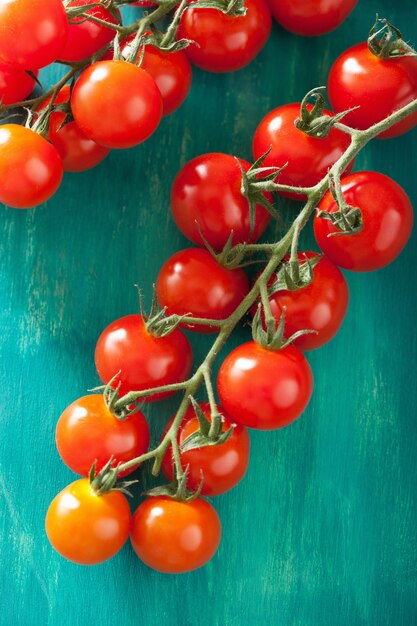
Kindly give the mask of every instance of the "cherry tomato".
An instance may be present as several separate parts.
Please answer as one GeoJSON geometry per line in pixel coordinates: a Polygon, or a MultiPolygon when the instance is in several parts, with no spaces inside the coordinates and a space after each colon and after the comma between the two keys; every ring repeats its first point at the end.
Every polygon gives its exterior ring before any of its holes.
{"type": "MultiPolygon", "coordinates": [[[[338,331],[343,321],[348,307],[349,293],[347,282],[339,268],[323,256],[313,270],[313,281],[303,288],[295,290],[280,290],[271,295],[269,300],[272,314],[278,322],[285,306],[285,336],[289,337],[298,331],[308,329],[317,331],[317,334],[306,334],[294,340],[293,345],[304,351],[318,348],[328,342],[338,331]]],[[[308,258],[312,259],[318,255],[313,252],[300,252],[298,256],[302,264],[308,258]]],[[[271,279],[269,286],[273,285],[275,279],[271,279]]],[[[253,308],[253,313],[257,310],[253,308]]],[[[289,259],[288,255],[285,260],[289,259]]]]}
{"type": "MultiPolygon", "coordinates": [[[[233,432],[229,439],[221,445],[207,446],[192,449],[181,454],[182,463],[184,468],[188,466],[187,487],[193,491],[197,490],[203,477],[202,495],[213,496],[222,494],[233,488],[244,476],[248,467],[250,447],[250,439],[246,427],[239,425],[235,425],[233,432]]],[[[199,423],[193,407],[189,406],[178,433],[178,441],[180,446],[188,436],[199,430],[199,423]]],[[[163,471],[169,480],[173,480],[174,474],[171,447],[165,455],[162,466],[163,471]]],[[[232,421],[224,414],[223,409],[219,405],[218,409],[223,418],[222,431],[226,431],[232,426],[232,421]]],[[[199,403],[206,418],[211,421],[210,405],[206,403],[199,403]]],[[[170,420],[165,430],[165,434],[174,421],[170,420]]]]}
{"type": "Polygon", "coordinates": [[[221,537],[221,526],[219,518],[214,508],[206,501],[198,498],[190,502],[180,502],[166,497],[149,497],[140,504],[133,517],[131,535],[132,545],[139,558],[148,566],[158,571],[166,573],[181,573],[194,570],[206,564],[216,553],[221,537]]]}
{"type": "MultiPolygon", "coordinates": [[[[324,138],[317,138],[309,136],[297,128],[294,124],[300,113],[300,103],[282,105],[266,115],[256,129],[253,141],[253,152],[256,160],[272,146],[271,151],[265,159],[263,165],[281,167],[288,164],[276,180],[281,184],[302,187],[314,186],[327,174],[328,170],[342,155],[350,144],[350,139],[348,135],[336,129],[332,129],[328,136],[324,138]]],[[[282,193],[288,197],[299,200],[306,199],[302,194],[282,193]]],[[[326,109],[323,114],[332,115],[326,109]]]]}
{"type": "MultiPolygon", "coordinates": [[[[168,335],[161,337],[154,337],[147,329],[141,315],[134,314],[120,318],[109,325],[100,336],[96,346],[95,357],[97,371],[104,383],[108,382],[120,371],[117,382],[121,382],[120,394],[124,395],[130,391],[139,391],[154,387],[185,381],[191,371],[192,361],[191,347],[186,336],[177,328],[168,335]]],[[[145,398],[146,401],[156,401],[173,393],[156,393],[145,398]]]]}
{"type": "MultiPolygon", "coordinates": [[[[328,89],[329,100],[335,112],[343,111],[355,106],[360,107],[344,116],[343,122],[351,127],[359,129],[366,129],[387,117],[413,100],[417,98],[417,58],[410,56],[397,57],[384,60],[373,54],[368,48],[367,43],[363,42],[354,46],[341,54],[334,63],[329,74],[328,89]]],[[[417,111],[379,135],[380,138],[389,138],[398,136],[406,132],[417,124],[417,111]]]]}
{"type": "Polygon", "coordinates": [[[46,517],[46,532],[49,540],[56,551],[69,560],[79,564],[86,565],[98,564],[114,556],[123,546],[129,536],[131,518],[129,505],[125,496],[120,491],[112,491],[103,495],[98,495],[92,488],[88,479],[83,478],[70,484],[57,495],[49,506],[46,517]]]}
{"type": "Polygon", "coordinates": [[[17,103],[25,99],[33,90],[35,88],[36,82],[26,71],[16,67],[0,64],[0,102],[4,105],[17,103]]]}
{"type": "Polygon", "coordinates": [[[62,161],[56,149],[46,140],[34,131],[16,124],[7,124],[0,127],[0,202],[14,208],[30,208],[41,204],[47,200],[55,193],[59,186],[63,175],[62,161]]]}
{"type": "MultiPolygon", "coordinates": [[[[220,320],[227,318],[236,308],[248,292],[249,288],[248,280],[243,270],[239,269],[230,270],[223,267],[217,262],[207,250],[195,248],[188,248],[180,251],[171,256],[162,267],[159,273],[156,284],[156,292],[160,306],[165,307],[168,315],[175,314],[182,315],[189,314],[193,317],[220,320]]],[[[219,328],[213,326],[195,325],[183,323],[182,327],[201,333],[217,332],[219,328]]]]}
{"type": "Polygon", "coordinates": [[[218,392],[222,406],[233,421],[255,429],[270,430],[286,426],[299,417],[306,407],[312,394],[313,380],[310,366],[301,351],[291,345],[277,351],[268,350],[252,341],[240,346],[230,353],[220,367],[218,378],[218,392]]]}
{"type": "MultiPolygon", "coordinates": [[[[109,153],[109,149],[102,146],[87,138],[74,120],[63,125],[65,118],[65,113],[61,112],[53,112],[50,117],[50,122],[48,134],[48,138],[58,151],[62,159],[63,165],[65,171],[74,172],[84,171],[92,168],[99,164],[109,153]]],[[[60,91],[54,101],[57,104],[68,102],[70,94],[70,85],[65,85],[60,91]]],[[[51,98],[47,98],[38,109],[41,110],[49,104],[51,98]]]]}
{"type": "MultiPolygon", "coordinates": [[[[342,190],[347,204],[361,209],[363,228],[359,233],[331,236],[327,235],[339,231],[328,221],[316,216],[314,220],[314,231],[318,245],[330,260],[341,267],[355,271],[372,271],[386,266],[398,256],[406,244],[411,234],[413,222],[413,210],[407,194],[397,183],[385,175],[376,172],[364,171],[355,173],[342,178],[342,190]]],[[[319,210],[331,213],[336,212],[338,208],[330,192],[327,192],[319,204],[319,210]]]]}
{"type": "Polygon", "coordinates": [[[125,148],[134,146],[144,141],[157,129],[162,113],[162,100],[161,95],[152,77],[144,70],[124,61],[110,61],[99,61],[90,66],[81,74],[74,87],[71,99],[72,112],[78,125],[87,137],[108,148],[125,148]]]}
{"type": "MultiPolygon", "coordinates": [[[[238,162],[233,156],[219,153],[209,153],[197,157],[188,162],[179,172],[174,181],[171,192],[171,205],[174,219],[178,227],[185,236],[196,244],[205,245],[200,233],[208,243],[217,251],[221,251],[233,230],[233,244],[257,241],[268,225],[270,218],[268,211],[258,203],[256,208],[255,227],[251,235],[250,216],[248,201],[241,193],[242,174],[238,162]]],[[[239,160],[245,171],[249,170],[250,164],[243,160],[239,160]]],[[[271,194],[266,194],[267,198],[271,201],[271,194]]]]}
{"type": "MultiPolygon", "coordinates": [[[[71,18],[68,29],[68,34],[65,47],[60,55],[60,60],[67,62],[79,62],[94,54],[113,40],[116,34],[116,31],[101,24],[86,19],[82,16],[71,18]]],[[[86,8],[85,13],[93,16],[111,24],[117,24],[120,19],[120,12],[116,10],[117,19],[112,13],[101,6],[95,6],[89,9],[86,8]]],[[[85,6],[86,7],[92,4],[96,4],[94,0],[74,0],[67,4],[68,8],[85,6]]]]}
{"type": "Polygon", "coordinates": [[[246,0],[245,4],[247,11],[246,16],[232,17],[214,9],[198,8],[190,8],[184,13],[180,23],[179,32],[179,37],[191,40],[196,43],[186,47],[185,52],[192,63],[205,70],[213,72],[230,72],[242,68],[251,62],[264,46],[269,36],[271,29],[271,16],[265,0],[246,0]]]}
{"type": "MultiPolygon", "coordinates": [[[[139,411],[122,420],[114,416],[107,407],[102,394],[95,394],[82,397],[68,406],[59,418],[56,429],[56,442],[59,454],[66,465],[76,473],[87,477],[94,462],[96,471],[101,470],[111,457],[114,456],[114,466],[128,461],[146,452],[149,446],[150,436],[149,428],[144,415],[139,411]]],[[[131,473],[137,466],[118,474],[119,478],[131,473]]]]}
{"type": "Polygon", "coordinates": [[[269,7],[273,16],[280,25],[287,30],[296,34],[307,36],[318,36],[332,31],[341,25],[356,5],[358,0],[268,0],[269,7]]]}
{"type": "Polygon", "coordinates": [[[42,2],[35,2],[31,0],[1,0],[0,5],[0,61],[24,69],[39,69],[55,61],[59,56],[65,44],[68,30],[68,24],[65,10],[62,0],[42,0],[42,2]]]}

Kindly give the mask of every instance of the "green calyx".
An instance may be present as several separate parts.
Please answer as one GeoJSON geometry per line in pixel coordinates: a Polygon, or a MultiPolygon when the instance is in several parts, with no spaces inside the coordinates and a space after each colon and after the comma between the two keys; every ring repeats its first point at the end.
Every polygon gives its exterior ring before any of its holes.
{"type": "Polygon", "coordinates": [[[376,56],[381,59],[386,60],[392,58],[407,56],[416,56],[417,52],[408,44],[403,39],[401,31],[384,18],[379,18],[377,14],[376,20],[369,33],[367,41],[368,49],[376,56]]]}
{"type": "Polygon", "coordinates": [[[154,285],[150,313],[146,314],[143,303],[142,294],[138,288],[139,298],[140,312],[148,332],[157,338],[167,336],[177,328],[188,316],[176,315],[176,314],[166,317],[166,308],[160,309],[158,304],[154,285]]]}
{"type": "Polygon", "coordinates": [[[186,452],[193,449],[209,446],[214,446],[221,445],[229,439],[233,432],[233,426],[226,431],[222,431],[222,417],[216,408],[216,413],[211,415],[211,421],[208,420],[201,408],[194,398],[189,396],[199,423],[199,430],[192,433],[183,441],[180,447],[181,452],[186,452]],[[213,433],[213,424],[217,425],[213,433]]]}
{"type": "Polygon", "coordinates": [[[252,322],[252,336],[254,341],[261,346],[266,349],[274,351],[280,350],[285,348],[293,342],[297,338],[306,334],[316,333],[316,331],[307,329],[298,331],[292,335],[287,340],[284,336],[285,322],[285,306],[282,310],[280,318],[278,322],[270,315],[270,311],[265,312],[265,324],[262,318],[262,305],[260,302],[252,322]]]}
{"type": "Polygon", "coordinates": [[[145,492],[144,495],[153,497],[164,496],[180,502],[191,502],[201,495],[204,479],[202,474],[200,483],[196,491],[192,491],[187,488],[187,479],[189,471],[188,465],[179,478],[175,478],[171,483],[155,487],[145,492]]]}
{"type": "Polygon", "coordinates": [[[313,257],[306,257],[301,263],[299,258],[294,262],[290,260],[281,262],[276,274],[273,282],[268,288],[268,293],[270,296],[282,290],[293,291],[306,287],[313,281],[314,275],[313,269],[320,261],[322,257],[320,254],[313,257]]]}
{"type": "Polygon", "coordinates": [[[326,86],[321,86],[309,91],[302,100],[300,110],[300,117],[295,120],[295,124],[296,128],[308,135],[317,138],[324,138],[328,136],[334,126],[348,113],[359,107],[355,107],[331,116],[324,113],[325,103],[324,97],[319,90],[325,90],[326,86]],[[309,111],[308,104],[312,101],[312,107],[309,111]]]}
{"type": "Polygon", "coordinates": [[[232,17],[244,16],[247,12],[247,8],[245,6],[245,0],[231,0],[227,1],[217,0],[197,0],[194,2],[190,2],[187,8],[204,8],[215,9],[220,11],[232,17]]]}
{"type": "Polygon", "coordinates": [[[338,207],[338,211],[330,213],[330,212],[318,210],[317,217],[330,221],[336,228],[336,232],[330,233],[327,236],[345,235],[359,233],[363,228],[363,223],[362,214],[360,208],[351,206],[346,203],[339,177],[329,176],[329,189],[338,207]]]}
{"type": "Polygon", "coordinates": [[[117,477],[118,471],[117,466],[113,468],[113,458],[110,458],[104,467],[96,474],[95,462],[91,467],[89,476],[89,480],[92,488],[97,495],[102,495],[114,491],[119,491],[130,497],[133,497],[129,490],[130,486],[138,482],[137,480],[129,481],[121,481],[117,483],[117,477]]]}

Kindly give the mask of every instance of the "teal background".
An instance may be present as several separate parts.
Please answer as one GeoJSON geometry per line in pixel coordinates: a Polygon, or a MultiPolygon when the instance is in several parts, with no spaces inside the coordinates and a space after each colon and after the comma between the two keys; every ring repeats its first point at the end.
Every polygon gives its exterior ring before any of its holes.
{"type": "MultiPolygon", "coordinates": [[[[113,153],[94,171],[66,177],[57,195],[45,205],[27,212],[0,207],[0,361],[0,622],[1,626],[86,625],[253,626],[411,626],[417,623],[416,379],[417,353],[415,325],[417,309],[415,254],[417,232],[397,262],[376,274],[348,275],[352,301],[342,330],[330,344],[308,356],[315,374],[315,394],[302,419],[282,431],[252,434],[251,464],[246,478],[234,491],[214,501],[223,523],[223,539],[216,557],[202,570],[177,577],[162,575],[142,566],[128,544],[114,559],[100,566],[85,568],[69,563],[54,552],[44,534],[44,515],[53,496],[76,477],[60,462],[54,443],[54,426],[64,407],[98,382],[92,355],[100,331],[115,318],[138,310],[134,284],[139,283],[148,297],[160,265],[170,254],[188,244],[174,226],[169,210],[169,188],[178,168],[192,157],[207,151],[223,151],[251,159],[251,134],[265,113],[279,104],[300,99],[310,88],[325,83],[330,64],[343,49],[365,38],[377,10],[404,30],[407,40],[417,45],[417,13],[415,0],[362,0],[339,31],[313,40],[290,35],[275,25],[267,46],[249,68],[230,75],[211,75],[195,70],[191,96],[178,112],[162,122],[156,134],[140,148],[113,153]]],[[[370,144],[357,160],[356,169],[370,168],[389,174],[405,188],[416,206],[417,133],[416,129],[400,139],[370,144]]],[[[147,408],[155,442],[175,407],[175,399],[147,408]]],[[[192,337],[196,364],[203,358],[211,339],[192,337]]],[[[242,328],[227,345],[228,351],[249,335],[242,328]]],[[[288,221],[295,211],[289,202],[282,208],[288,221]]],[[[303,246],[312,245],[311,233],[303,233],[303,246]]]]}

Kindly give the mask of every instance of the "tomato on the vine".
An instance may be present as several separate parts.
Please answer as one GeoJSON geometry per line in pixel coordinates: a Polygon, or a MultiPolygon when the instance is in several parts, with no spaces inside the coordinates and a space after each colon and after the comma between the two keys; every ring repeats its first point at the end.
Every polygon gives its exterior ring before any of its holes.
{"type": "Polygon", "coordinates": [[[215,554],[219,545],[221,536],[221,524],[216,511],[207,501],[199,498],[186,502],[180,502],[164,496],[146,498],[138,507],[132,519],[131,540],[134,549],[140,559],[151,568],[164,573],[181,573],[194,570],[206,564],[215,554]]]}
{"type": "Polygon", "coordinates": [[[42,2],[35,2],[31,0],[3,0],[0,4],[0,61],[21,68],[30,70],[42,68],[53,62],[58,58],[64,47],[67,38],[68,24],[66,13],[62,0],[42,0],[42,2]]]}
{"type": "Polygon", "coordinates": [[[269,36],[271,29],[271,16],[265,0],[246,0],[245,4],[247,11],[246,16],[232,17],[216,9],[200,8],[190,8],[186,10],[181,19],[178,36],[196,42],[186,47],[185,52],[192,63],[205,70],[213,72],[228,72],[238,70],[251,62],[264,46],[269,36]]]}
{"type": "MultiPolygon", "coordinates": [[[[214,496],[222,494],[233,488],[244,476],[248,467],[250,448],[250,440],[249,435],[245,427],[241,425],[235,425],[231,436],[223,444],[199,447],[181,453],[181,461],[184,468],[188,466],[187,483],[188,490],[197,491],[203,477],[201,495],[214,496]]],[[[190,435],[199,430],[199,421],[192,406],[190,406],[185,415],[178,432],[177,438],[180,446],[190,435]]],[[[170,447],[163,458],[162,469],[169,480],[173,480],[175,470],[170,447]]],[[[224,413],[222,407],[218,405],[218,410],[223,417],[222,424],[223,433],[232,426],[233,421],[224,413]]],[[[201,408],[207,420],[211,421],[210,403],[199,403],[201,408]]],[[[170,420],[163,434],[165,434],[174,420],[170,420]]]]}
{"type": "Polygon", "coordinates": [[[306,407],[311,397],[313,386],[313,379],[310,367],[303,353],[291,345],[276,351],[267,349],[252,341],[239,346],[228,355],[220,367],[218,378],[218,391],[222,407],[234,422],[256,429],[269,430],[284,427],[298,418],[306,407]]]}
{"type": "MultiPolygon", "coordinates": [[[[139,411],[130,415],[124,419],[119,419],[109,411],[102,394],[92,394],[80,398],[68,406],[59,418],[56,428],[56,442],[58,451],[63,461],[72,471],[83,476],[87,477],[94,462],[96,471],[100,471],[113,456],[113,466],[132,460],[147,451],[150,439],[149,427],[143,413],[139,411]]],[[[134,471],[136,466],[118,474],[119,478],[134,471]]]]}
{"type": "MultiPolygon", "coordinates": [[[[336,113],[354,107],[343,119],[344,123],[354,128],[361,129],[366,129],[384,119],[413,100],[417,98],[417,58],[413,56],[401,56],[384,59],[380,58],[368,49],[367,43],[363,42],[356,45],[343,52],[335,61],[330,72],[328,82],[328,93],[331,104],[336,113]]],[[[417,112],[414,112],[379,135],[380,138],[389,138],[398,136],[406,132],[417,124],[417,112]]]]}
{"type": "Polygon", "coordinates": [[[50,198],[57,190],[61,182],[63,174],[63,168],[62,161],[56,149],[43,137],[28,128],[14,124],[7,124],[0,127],[0,202],[14,208],[25,209],[41,204],[50,198]]]}
{"type": "MultiPolygon", "coordinates": [[[[142,317],[136,313],[121,318],[113,322],[103,331],[98,340],[95,353],[95,362],[98,373],[103,382],[107,383],[119,372],[116,384],[121,381],[120,394],[124,395],[130,391],[140,391],[155,387],[181,382],[187,379],[192,367],[192,356],[191,347],[188,340],[180,330],[175,329],[166,336],[156,337],[149,332],[142,317]]],[[[173,392],[164,392],[145,397],[145,401],[154,401],[169,396],[173,392]]]]}
{"type": "MultiPolygon", "coordinates": [[[[308,135],[297,128],[294,124],[300,113],[300,103],[293,103],[280,106],[267,114],[260,123],[256,129],[253,141],[253,152],[256,160],[272,148],[263,162],[263,166],[285,167],[277,179],[278,184],[300,187],[308,187],[316,185],[327,173],[329,169],[342,155],[350,145],[350,136],[337,129],[333,128],[327,137],[319,138],[308,135]]],[[[282,195],[299,200],[306,199],[302,194],[282,193],[282,195]]],[[[331,112],[324,109],[323,114],[331,116],[331,112]]],[[[311,111],[311,105],[307,105],[307,109],[311,111]]],[[[348,169],[350,170],[354,163],[351,163],[348,169]]]]}
{"type": "MultiPolygon", "coordinates": [[[[239,165],[239,161],[245,171],[251,167],[248,162],[223,153],[208,153],[197,157],[186,163],[176,176],[171,191],[171,204],[173,216],[177,226],[185,236],[196,244],[204,245],[203,237],[216,251],[221,251],[233,231],[233,244],[256,241],[266,229],[270,220],[270,213],[260,204],[256,205],[255,224],[252,234],[251,229],[249,205],[247,200],[241,192],[242,175],[239,165]]],[[[267,200],[271,201],[271,195],[266,193],[267,200]]]]}
{"type": "Polygon", "coordinates": [[[71,98],[72,111],[77,124],[87,137],[108,148],[125,148],[134,146],[146,140],[158,127],[162,113],[162,100],[160,92],[154,80],[145,70],[124,61],[107,60],[94,63],[82,72],[74,87],[71,98]]]}
{"type": "MultiPolygon", "coordinates": [[[[25,99],[33,90],[36,84],[36,80],[23,69],[0,63],[0,103],[4,105],[13,104],[25,99]]],[[[37,71],[33,73],[37,76],[37,71]]]]}
{"type": "MultiPolygon", "coordinates": [[[[387,176],[376,172],[361,171],[342,178],[342,189],[345,201],[349,206],[359,208],[362,216],[363,226],[361,232],[332,235],[341,232],[328,220],[315,215],[314,224],[315,237],[320,248],[333,263],[347,269],[355,271],[372,271],[386,266],[398,256],[406,244],[411,234],[413,223],[413,209],[407,194],[397,183],[387,176]]],[[[319,204],[319,210],[329,214],[340,210],[329,190],[319,204]]]]}
{"type": "MultiPolygon", "coordinates": [[[[194,317],[217,320],[225,319],[233,312],[248,292],[249,286],[247,277],[242,269],[226,269],[217,262],[207,250],[196,248],[189,248],[180,251],[171,256],[163,265],[158,275],[156,285],[156,292],[160,306],[166,308],[167,315],[175,314],[180,315],[188,314],[194,317]]],[[[218,327],[209,325],[194,325],[183,322],[182,327],[201,333],[218,332],[218,327]]]]}
{"type": "Polygon", "coordinates": [[[309,36],[318,36],[332,31],[341,25],[357,4],[358,0],[267,0],[273,16],[280,25],[287,30],[298,35],[309,36]]]}
{"type": "Polygon", "coordinates": [[[112,557],[122,548],[129,536],[131,518],[129,505],[125,496],[119,491],[112,491],[102,495],[97,494],[92,487],[88,479],[84,478],[72,483],[62,490],[54,499],[50,505],[46,517],[46,533],[51,544],[60,554],[69,560],[82,565],[91,565],[100,563],[112,557]]]}

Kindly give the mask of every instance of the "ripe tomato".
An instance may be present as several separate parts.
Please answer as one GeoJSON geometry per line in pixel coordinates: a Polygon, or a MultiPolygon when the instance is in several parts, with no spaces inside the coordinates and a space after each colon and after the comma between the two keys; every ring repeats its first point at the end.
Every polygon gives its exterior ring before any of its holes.
{"type": "MultiPolygon", "coordinates": [[[[233,156],[219,153],[209,153],[197,157],[188,162],[179,172],[174,181],[171,192],[171,205],[174,219],[178,227],[185,236],[196,244],[204,245],[199,229],[207,242],[217,251],[221,251],[233,230],[233,244],[256,241],[266,229],[270,220],[270,216],[267,210],[258,204],[256,210],[254,231],[250,233],[250,216],[248,200],[241,193],[242,174],[238,163],[233,156]]],[[[250,166],[247,161],[239,160],[246,172],[250,166]]],[[[270,201],[271,195],[265,194],[270,201]]]]}
{"type": "MultiPolygon", "coordinates": [[[[175,314],[182,315],[189,314],[193,317],[220,320],[227,318],[236,308],[248,292],[249,288],[248,280],[243,270],[239,269],[230,270],[223,267],[217,262],[207,250],[195,248],[188,248],[180,251],[171,256],[162,267],[157,278],[156,287],[157,298],[161,307],[165,307],[168,315],[175,314]]],[[[182,327],[198,332],[204,333],[217,332],[219,327],[199,325],[194,325],[183,323],[182,327]]]]}
{"type": "MultiPolygon", "coordinates": [[[[327,235],[338,231],[329,221],[318,217],[314,218],[314,231],[318,245],[330,260],[341,267],[356,271],[370,271],[382,268],[392,262],[400,253],[406,244],[411,234],[413,222],[413,210],[407,194],[397,183],[385,175],[376,172],[364,171],[355,173],[342,178],[342,190],[347,204],[362,210],[363,229],[358,233],[332,236],[327,235]]],[[[319,204],[319,210],[331,213],[336,212],[338,208],[329,190],[319,204]]]]}
{"type": "Polygon", "coordinates": [[[33,0],[1,0],[0,5],[0,61],[24,69],[36,69],[41,68],[55,61],[59,56],[64,47],[67,35],[68,25],[65,9],[61,0],[42,0],[42,2],[33,2],[33,0]]]}
{"type": "MultiPolygon", "coordinates": [[[[181,453],[181,459],[184,468],[188,466],[187,487],[196,492],[203,476],[204,480],[201,494],[209,496],[214,496],[222,494],[233,488],[244,476],[248,467],[250,447],[250,439],[246,427],[236,424],[232,434],[227,441],[220,445],[200,447],[181,453]]],[[[189,406],[178,433],[178,441],[180,446],[188,436],[199,430],[199,423],[193,407],[189,406]]],[[[170,482],[174,476],[173,462],[170,448],[163,459],[162,468],[170,482]]],[[[223,431],[227,431],[231,426],[233,422],[223,413],[223,409],[219,405],[218,409],[223,418],[223,431]]],[[[211,421],[210,405],[206,403],[199,403],[206,418],[211,421]]],[[[170,420],[165,430],[165,434],[174,420],[170,420]]]]}
{"type": "Polygon", "coordinates": [[[179,32],[179,37],[191,40],[196,43],[186,47],[185,52],[192,63],[205,70],[213,72],[226,72],[238,70],[251,62],[264,46],[269,36],[271,29],[271,16],[265,0],[246,0],[245,4],[247,11],[246,16],[232,17],[214,9],[198,8],[190,8],[184,13],[180,23],[179,32]]]}
{"type": "MultiPolygon", "coordinates": [[[[363,42],[352,47],[341,54],[334,63],[329,74],[328,87],[329,100],[335,112],[339,112],[355,106],[360,107],[344,116],[343,122],[351,127],[359,129],[366,129],[387,117],[413,100],[417,98],[417,58],[410,56],[397,57],[384,60],[373,54],[368,48],[367,43],[363,42]]],[[[417,111],[379,135],[380,138],[389,138],[398,136],[406,132],[417,124],[417,111]]]]}
{"type": "Polygon", "coordinates": [[[148,566],[158,571],[166,573],[181,573],[194,570],[206,564],[216,553],[221,537],[221,526],[219,518],[214,508],[206,501],[198,498],[190,502],[180,502],[166,497],[148,497],[141,503],[135,513],[132,520],[131,539],[133,547],[139,558],[148,566]]]}
{"type": "Polygon", "coordinates": [[[0,127],[0,202],[14,208],[30,208],[41,204],[47,200],[55,193],[59,186],[63,175],[62,161],[56,149],[46,140],[35,132],[25,127],[14,124],[7,124],[0,127]]]}
{"type": "Polygon", "coordinates": [[[318,36],[329,32],[337,28],[347,17],[356,5],[358,0],[267,0],[273,16],[282,27],[289,31],[300,35],[309,36],[318,36]]]}
{"type": "Polygon", "coordinates": [[[36,82],[26,71],[16,67],[0,64],[0,102],[4,105],[17,103],[25,99],[33,90],[35,88],[36,82]]]}
{"type": "Polygon", "coordinates": [[[95,63],[82,72],[73,89],[71,100],[72,111],[76,122],[87,137],[108,148],[125,148],[134,146],[144,141],[157,129],[162,113],[162,98],[154,80],[146,71],[127,62],[110,60],[95,63]]]}
{"type": "Polygon", "coordinates": [[[100,563],[114,556],[123,546],[129,535],[131,518],[129,505],[125,496],[120,491],[113,491],[99,496],[92,488],[88,479],[83,478],[72,483],[62,490],[54,499],[50,505],[46,517],[46,532],[49,540],[56,551],[69,560],[82,565],[91,565],[100,563]]]}
{"type": "MultiPolygon", "coordinates": [[[[265,116],[256,129],[253,141],[253,152],[256,160],[272,146],[271,150],[265,159],[263,165],[281,167],[288,164],[276,180],[281,184],[302,187],[314,186],[327,174],[328,170],[342,155],[350,144],[350,139],[348,135],[336,129],[332,129],[328,136],[324,138],[310,137],[293,124],[300,114],[300,103],[294,103],[281,106],[273,110],[265,116]]],[[[284,193],[281,195],[300,200],[305,199],[305,196],[298,194],[284,193]]],[[[332,115],[326,109],[323,114],[332,115]]],[[[353,166],[352,162],[349,169],[353,166]]]]}
{"type": "MultiPolygon", "coordinates": [[[[95,354],[95,362],[98,373],[103,382],[107,383],[121,370],[117,380],[121,382],[120,394],[124,395],[130,391],[139,391],[154,387],[181,382],[187,379],[192,367],[192,356],[191,347],[186,336],[177,328],[165,337],[156,337],[149,333],[141,316],[134,314],[120,318],[109,325],[100,336],[97,343],[95,354]]],[[[156,394],[146,397],[146,401],[155,401],[172,394],[166,392],[156,394]]]]}
{"type": "MultiPolygon", "coordinates": [[[[68,34],[65,47],[60,55],[60,60],[67,62],[79,62],[94,54],[113,40],[116,34],[116,31],[101,24],[88,20],[81,16],[72,18],[68,28],[68,34]]],[[[85,13],[115,25],[119,22],[112,13],[101,6],[95,6],[89,9],[86,8],[85,13]]],[[[68,8],[84,6],[87,7],[92,4],[96,4],[94,0],[72,0],[67,6],[68,8]]],[[[120,13],[117,9],[117,13],[120,22],[120,13]]]]}
{"type": "MultiPolygon", "coordinates": [[[[149,446],[150,436],[149,428],[144,415],[139,411],[122,420],[114,416],[107,407],[102,394],[94,394],[82,397],[77,400],[67,407],[59,418],[56,429],[56,442],[59,454],[66,465],[76,473],[87,477],[94,462],[96,463],[96,470],[100,471],[113,455],[114,466],[128,461],[146,452],[149,446]]],[[[135,467],[119,473],[119,477],[124,476],[134,471],[135,467]]]]}
{"type": "MultiPolygon", "coordinates": [[[[58,151],[62,159],[63,165],[65,171],[74,172],[84,171],[92,168],[99,164],[109,153],[109,149],[102,146],[87,138],[74,120],[62,126],[66,114],[62,112],[53,112],[50,117],[50,122],[48,134],[48,138],[58,151]]],[[[65,85],[60,91],[55,99],[54,103],[57,104],[68,102],[70,94],[70,85],[65,85]]],[[[41,110],[49,104],[51,98],[47,98],[38,109],[41,110]]]]}
{"type": "Polygon", "coordinates": [[[268,430],[280,428],[289,424],[299,417],[306,407],[312,394],[313,380],[310,367],[302,352],[292,346],[276,351],[266,349],[252,341],[240,346],[230,353],[220,367],[218,378],[218,392],[222,406],[233,421],[255,429],[268,430]]]}

